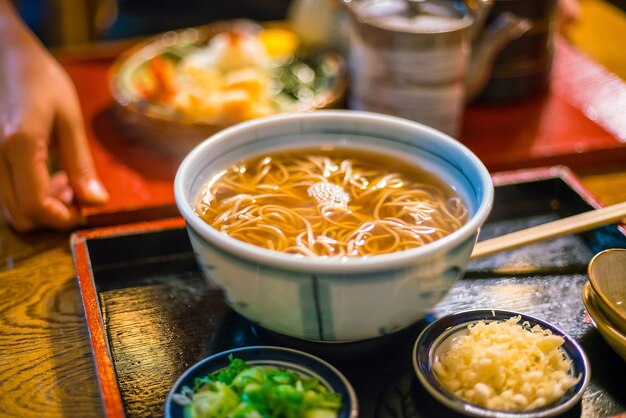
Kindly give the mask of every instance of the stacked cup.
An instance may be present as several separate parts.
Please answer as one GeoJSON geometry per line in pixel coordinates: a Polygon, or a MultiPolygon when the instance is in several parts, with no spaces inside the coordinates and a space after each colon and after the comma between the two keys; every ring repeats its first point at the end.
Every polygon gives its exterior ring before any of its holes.
{"type": "Polygon", "coordinates": [[[600,333],[608,344],[622,357],[626,360],[626,249],[608,249],[597,254],[591,261],[588,268],[589,280],[584,286],[582,292],[582,299],[589,315],[592,319],[600,333]]]}

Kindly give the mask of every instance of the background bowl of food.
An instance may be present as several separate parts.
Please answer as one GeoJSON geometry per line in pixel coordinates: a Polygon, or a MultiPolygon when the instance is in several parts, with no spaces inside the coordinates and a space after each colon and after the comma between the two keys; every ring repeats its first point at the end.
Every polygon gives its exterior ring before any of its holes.
{"type": "Polygon", "coordinates": [[[252,346],[229,350],[215,354],[195,364],[185,371],[174,384],[165,402],[165,418],[220,416],[288,416],[354,418],[358,417],[358,402],[353,388],[340,371],[322,359],[301,351],[281,347],[263,346],[252,346]]]}
{"type": "Polygon", "coordinates": [[[397,331],[418,321],[440,300],[463,273],[474,246],[480,228],[489,213],[493,199],[493,187],[489,173],[477,157],[457,141],[429,127],[403,119],[374,113],[339,110],[323,110],[272,116],[242,123],[224,130],[200,144],[184,160],[177,173],[174,189],[177,205],[185,219],[196,256],[207,277],[224,289],[227,301],[239,314],[268,329],[297,338],[318,341],[347,341],[369,339],[397,331]]]}
{"type": "Polygon", "coordinates": [[[468,416],[500,418],[534,418],[560,416],[573,407],[579,402],[589,382],[591,373],[586,355],[578,343],[552,324],[526,314],[503,310],[477,309],[447,315],[435,321],[422,331],[414,345],[413,358],[414,369],[421,384],[434,398],[452,410],[468,416]]]}
{"type": "Polygon", "coordinates": [[[110,88],[115,104],[116,120],[123,124],[129,136],[171,155],[183,157],[196,145],[208,136],[232,124],[262,116],[286,112],[311,110],[336,106],[343,98],[346,84],[344,63],[339,55],[331,51],[312,51],[301,48],[297,35],[285,26],[262,26],[253,22],[241,20],[220,22],[200,27],[168,32],[145,40],[122,54],[114,63],[110,72],[110,88]]]}

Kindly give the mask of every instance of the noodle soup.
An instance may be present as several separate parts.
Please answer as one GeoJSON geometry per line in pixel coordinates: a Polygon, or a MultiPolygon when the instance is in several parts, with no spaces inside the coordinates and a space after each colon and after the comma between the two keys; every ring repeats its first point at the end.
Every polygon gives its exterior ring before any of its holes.
{"type": "Polygon", "coordinates": [[[451,187],[426,171],[400,159],[359,150],[338,148],[324,149],[317,148],[294,151],[284,151],[260,155],[230,166],[210,179],[202,189],[195,205],[195,211],[203,220],[220,232],[233,238],[268,249],[307,256],[342,257],[362,257],[406,250],[424,245],[448,235],[459,228],[468,220],[467,206],[451,187]]]}
{"type": "Polygon", "coordinates": [[[488,216],[493,200],[493,185],[488,171],[476,156],[460,142],[424,125],[386,115],[342,110],[286,114],[253,120],[222,130],[195,148],[185,159],[177,172],[174,189],[177,204],[183,216],[199,267],[210,282],[224,291],[226,304],[258,326],[293,337],[316,341],[356,341],[393,333],[422,319],[462,276],[477,239],[479,229],[488,216]]]}

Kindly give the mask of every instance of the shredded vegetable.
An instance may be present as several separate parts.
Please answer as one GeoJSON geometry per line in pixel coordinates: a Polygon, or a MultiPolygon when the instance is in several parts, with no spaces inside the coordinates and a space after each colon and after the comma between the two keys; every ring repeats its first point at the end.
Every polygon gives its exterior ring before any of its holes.
{"type": "Polygon", "coordinates": [[[526,322],[521,323],[521,316],[515,316],[505,321],[479,322],[468,326],[468,334],[458,338],[455,344],[434,363],[433,369],[445,388],[467,401],[491,409],[513,411],[532,410],[554,402],[561,397],[580,380],[581,376],[574,376],[570,374],[571,361],[560,347],[564,342],[564,338],[536,325],[532,327],[526,322]]]}

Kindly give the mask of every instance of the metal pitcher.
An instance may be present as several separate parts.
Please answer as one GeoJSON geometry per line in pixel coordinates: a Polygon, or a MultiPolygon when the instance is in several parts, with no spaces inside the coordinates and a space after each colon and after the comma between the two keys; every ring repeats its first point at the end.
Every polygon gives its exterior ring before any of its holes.
{"type": "Polygon", "coordinates": [[[508,42],[520,36],[530,28],[531,22],[508,13],[503,14],[486,29],[484,23],[494,0],[453,1],[446,0],[340,0],[347,14],[349,40],[348,57],[351,78],[349,104],[351,108],[387,113],[418,121],[454,136],[458,135],[464,104],[478,93],[487,81],[496,55],[508,42]]]}

